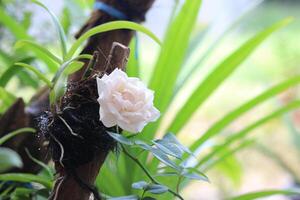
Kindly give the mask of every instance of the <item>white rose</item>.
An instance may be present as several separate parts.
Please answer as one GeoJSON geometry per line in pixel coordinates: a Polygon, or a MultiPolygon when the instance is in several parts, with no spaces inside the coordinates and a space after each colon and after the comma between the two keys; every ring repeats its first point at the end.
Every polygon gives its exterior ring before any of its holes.
{"type": "Polygon", "coordinates": [[[156,121],[160,115],[160,112],[154,107],[153,102],[154,96],[154,92],[146,87],[146,85],[137,78],[129,77],[123,71],[119,69],[115,69],[110,75],[104,75],[101,79],[97,77],[97,82],[98,92],[99,96],[98,101],[100,105],[100,121],[107,127],[112,127],[116,125],[120,127],[124,130],[134,133],[141,132],[145,125],[146,125],[150,122],[156,121]]]}

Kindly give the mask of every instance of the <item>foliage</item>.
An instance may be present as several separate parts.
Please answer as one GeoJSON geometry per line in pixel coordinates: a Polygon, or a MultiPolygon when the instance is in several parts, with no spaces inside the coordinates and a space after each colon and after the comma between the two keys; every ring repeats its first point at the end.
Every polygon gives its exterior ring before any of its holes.
{"type": "MultiPolygon", "coordinates": [[[[250,132],[262,126],[267,122],[292,110],[300,107],[300,102],[296,100],[264,116],[260,116],[256,121],[234,134],[227,137],[225,142],[213,143],[212,148],[207,149],[207,142],[219,136],[226,127],[242,116],[256,107],[286,90],[299,84],[300,80],[299,76],[290,77],[240,105],[214,123],[206,132],[188,147],[183,146],[176,138],[176,134],[186,125],[193,115],[209,98],[241,65],[255,50],[262,43],[275,32],[290,23],[292,19],[288,18],[276,23],[256,34],[230,54],[205,77],[183,104],[161,139],[156,139],[164,115],[159,122],[148,125],[140,135],[133,137],[127,134],[109,133],[119,144],[120,153],[116,161],[115,154],[111,153],[97,180],[96,184],[106,196],[112,199],[170,199],[174,196],[181,198],[180,193],[192,180],[208,181],[207,176],[200,171],[210,171],[215,166],[226,161],[242,149],[251,146],[254,142],[246,137],[250,132]],[[206,149],[208,153],[199,158],[197,149],[206,149]],[[116,166],[112,166],[109,162],[117,162],[116,166]],[[195,164],[189,160],[196,160],[195,164]]],[[[118,21],[105,24],[95,27],[84,34],[69,47],[65,32],[69,23],[65,22],[63,27],[59,21],[42,3],[34,1],[49,12],[59,36],[61,47],[61,55],[57,55],[37,42],[28,34],[25,25],[21,26],[0,7],[0,22],[13,33],[18,40],[15,46],[16,54],[12,56],[0,51],[0,57],[6,65],[0,76],[0,95],[2,103],[1,112],[10,106],[16,97],[5,90],[6,83],[13,77],[18,76],[22,81],[34,79],[31,84],[37,83],[44,82],[51,89],[50,102],[55,105],[64,92],[67,76],[80,69],[83,64],[77,61],[82,58],[91,59],[91,55],[75,55],[80,49],[83,42],[93,35],[107,31],[119,29],[130,29],[145,33],[155,41],[161,43],[153,33],[142,26],[132,22],[118,21]],[[48,66],[46,75],[40,69],[31,65],[36,58],[48,66]],[[22,66],[30,71],[22,70],[22,76],[19,67],[13,67],[13,65],[22,66]],[[31,77],[32,72],[36,78],[31,77]],[[54,78],[49,79],[50,75],[54,78]]],[[[174,12],[153,71],[149,85],[156,92],[155,104],[163,114],[168,110],[173,101],[184,85],[179,84],[185,75],[184,66],[192,51],[192,34],[201,5],[201,0],[185,1],[178,13],[174,12]]],[[[41,163],[48,176],[41,176],[27,174],[0,174],[0,180],[4,181],[29,182],[35,182],[43,185],[44,190],[49,191],[52,186],[51,170],[41,163]]],[[[0,155],[5,157],[5,168],[0,169],[2,171],[11,166],[21,167],[20,158],[14,153],[1,148],[0,155]],[[9,155],[13,155],[12,159],[7,159],[9,155]]],[[[284,194],[289,195],[300,194],[296,191],[279,191],[275,190],[248,194],[243,195],[234,199],[250,199],[278,194],[284,194]]],[[[138,62],[135,57],[131,56],[128,69],[128,73],[135,76],[139,76],[138,62]]],[[[24,195],[39,195],[41,191],[36,189],[22,189],[17,187],[14,191],[16,193],[20,192],[24,195]]],[[[64,13],[65,20],[69,15],[64,13]]]]}

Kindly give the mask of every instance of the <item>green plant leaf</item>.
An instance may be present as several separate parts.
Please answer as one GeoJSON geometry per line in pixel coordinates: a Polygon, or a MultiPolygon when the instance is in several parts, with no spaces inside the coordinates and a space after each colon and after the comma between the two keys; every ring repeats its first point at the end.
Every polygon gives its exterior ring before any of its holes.
{"type": "Polygon", "coordinates": [[[13,35],[18,39],[30,39],[30,37],[27,33],[26,29],[12,17],[7,14],[3,7],[0,7],[0,23],[4,24],[6,28],[8,28],[13,35]]]}
{"type": "Polygon", "coordinates": [[[31,128],[21,128],[7,134],[6,134],[0,138],[0,145],[1,145],[10,139],[16,136],[17,135],[24,133],[35,133],[36,131],[35,129],[31,128]]]}
{"type": "Polygon", "coordinates": [[[53,12],[48,9],[45,5],[40,2],[36,0],[32,0],[34,3],[40,6],[48,12],[52,19],[59,35],[62,50],[62,54],[63,58],[65,57],[67,50],[67,42],[65,33],[63,28],[58,19],[53,12]]]}
{"type": "Polygon", "coordinates": [[[202,135],[200,139],[199,139],[190,146],[191,150],[194,151],[201,145],[210,138],[219,133],[227,126],[231,123],[236,119],[245,113],[250,110],[269,99],[294,86],[300,83],[300,76],[295,76],[280,83],[268,89],[262,93],[257,96],[246,102],[229,113],[216,122],[202,135]]]}
{"type": "Polygon", "coordinates": [[[139,197],[136,195],[132,195],[128,196],[124,196],[120,197],[108,198],[108,200],[139,200],[139,197]]]}
{"type": "Polygon", "coordinates": [[[166,165],[178,171],[181,171],[181,167],[176,165],[176,163],[175,163],[169,159],[169,157],[164,153],[158,149],[156,148],[151,148],[150,152],[151,151],[153,155],[153,156],[157,158],[160,161],[166,165]]]}
{"type": "Polygon", "coordinates": [[[300,191],[298,190],[265,190],[267,191],[263,191],[253,192],[245,194],[231,198],[229,199],[232,200],[251,200],[266,197],[277,195],[285,195],[287,196],[300,195],[300,191]]]}
{"type": "Polygon", "coordinates": [[[146,188],[148,188],[146,187],[150,184],[144,181],[138,181],[140,182],[136,182],[132,184],[132,188],[136,189],[143,190],[146,188]]]}
{"type": "Polygon", "coordinates": [[[197,166],[200,166],[209,160],[216,154],[219,152],[221,152],[231,144],[234,142],[239,140],[245,138],[246,135],[255,129],[270,121],[271,120],[284,114],[299,107],[300,107],[300,101],[293,101],[279,109],[268,115],[254,122],[246,127],[240,131],[226,138],[226,141],[219,145],[214,148],[209,154],[204,157],[198,162],[197,166]]]}
{"type": "Polygon", "coordinates": [[[62,60],[57,57],[44,47],[32,41],[28,40],[22,40],[18,41],[15,45],[15,47],[16,49],[21,48],[25,46],[26,47],[28,47],[32,49],[32,48],[39,51],[50,58],[51,59],[55,62],[59,64],[63,63],[62,62],[62,60]]]}
{"type": "Polygon", "coordinates": [[[8,148],[0,148],[0,173],[5,171],[6,170],[10,169],[12,167],[17,167],[19,168],[23,166],[22,160],[21,159],[19,155],[14,151],[8,148]]]}
{"type": "MultiPolygon", "coordinates": [[[[238,146],[228,150],[224,148],[222,153],[223,154],[218,157],[220,158],[215,159],[212,163],[211,161],[208,165],[207,164],[203,170],[204,171],[206,171],[210,169],[219,163],[220,163],[225,160],[229,157],[243,149],[250,146],[254,144],[254,141],[252,140],[247,140],[238,145],[238,146]]],[[[199,166],[198,164],[197,167],[199,166]]],[[[234,171],[233,173],[235,173],[234,171]]]]}
{"type": "Polygon", "coordinates": [[[274,32],[285,26],[291,22],[293,18],[288,18],[276,23],[270,27],[264,30],[253,37],[233,53],[230,55],[213,70],[196,89],[177,113],[178,113],[172,123],[168,130],[177,134],[181,129],[188,121],[192,117],[193,113],[197,110],[224,81],[238,68],[245,59],[249,57],[254,50],[266,39],[274,32]]]}
{"type": "Polygon", "coordinates": [[[158,38],[149,30],[143,26],[133,22],[125,21],[114,21],[97,26],[89,30],[80,37],[75,42],[71,47],[66,56],[65,60],[68,60],[72,58],[75,53],[81,45],[84,42],[92,36],[101,33],[114,30],[125,29],[133,30],[141,32],[146,34],[147,35],[159,44],[160,44],[160,42],[158,38]]]}
{"type": "Polygon", "coordinates": [[[35,163],[40,166],[44,169],[45,169],[49,178],[51,179],[55,178],[53,176],[54,172],[53,174],[49,166],[41,161],[32,156],[28,149],[26,148],[25,147],[25,151],[30,159],[35,163]]]}
{"type": "Polygon", "coordinates": [[[194,168],[186,168],[182,171],[181,175],[185,177],[185,178],[197,180],[209,182],[209,180],[207,176],[205,174],[194,168]]]}
{"type": "Polygon", "coordinates": [[[72,61],[64,71],[64,74],[67,76],[74,73],[79,70],[84,66],[84,62],[78,61],[73,61],[73,63],[72,61]]]}
{"type": "Polygon", "coordinates": [[[181,159],[183,152],[177,145],[173,143],[169,143],[162,140],[156,140],[158,141],[153,141],[153,142],[157,148],[161,150],[163,152],[167,154],[176,158],[181,159]]]}
{"type": "Polygon", "coordinates": [[[126,72],[129,77],[140,77],[140,66],[139,57],[137,56],[139,53],[139,49],[137,49],[137,45],[138,41],[137,36],[133,38],[129,46],[130,50],[130,53],[128,63],[126,68],[126,72]]]}
{"type": "Polygon", "coordinates": [[[162,194],[168,192],[168,190],[169,188],[163,185],[155,184],[151,184],[149,185],[148,185],[146,190],[148,191],[146,192],[149,192],[153,194],[162,194]]]}
{"type": "MultiPolygon", "coordinates": [[[[196,22],[200,7],[201,7],[201,0],[195,0],[191,1],[185,1],[184,5],[179,13],[173,21],[166,34],[165,40],[162,46],[162,48],[151,77],[149,87],[155,91],[155,96],[154,103],[159,110],[163,113],[166,109],[171,100],[176,81],[181,67],[184,60],[186,51],[187,51],[190,37],[191,37],[192,31],[196,22]]],[[[144,129],[144,137],[152,138],[155,133],[159,123],[158,121],[149,125],[144,129]]]]}
{"type": "Polygon", "coordinates": [[[35,74],[39,79],[45,83],[46,83],[46,84],[49,88],[53,88],[51,87],[53,86],[50,80],[42,73],[34,67],[28,64],[24,63],[16,63],[13,65],[23,67],[29,70],[35,74]]]}
{"type": "Polygon", "coordinates": [[[107,131],[107,132],[113,139],[122,144],[129,145],[133,145],[134,143],[132,141],[125,137],[120,134],[114,133],[107,131]]]}
{"type": "Polygon", "coordinates": [[[15,181],[24,183],[29,182],[33,182],[38,183],[44,186],[49,189],[53,188],[52,187],[52,181],[43,177],[36,175],[24,173],[6,173],[4,174],[0,174],[0,180],[3,181],[15,181]]]}

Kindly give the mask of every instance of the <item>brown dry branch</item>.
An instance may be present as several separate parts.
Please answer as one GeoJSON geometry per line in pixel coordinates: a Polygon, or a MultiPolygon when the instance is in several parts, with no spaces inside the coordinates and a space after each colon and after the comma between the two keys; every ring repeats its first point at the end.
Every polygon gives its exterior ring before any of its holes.
{"type": "MultiPolygon", "coordinates": [[[[62,179],[57,179],[55,189],[58,194],[57,198],[52,197],[49,199],[80,200],[88,199],[89,193],[85,187],[93,184],[100,168],[105,159],[107,152],[100,152],[90,162],[79,165],[74,172],[86,185],[78,186],[78,180],[67,177],[63,167],[56,163],[56,169],[62,179]],[[56,188],[63,183],[63,188],[62,186],[58,192],[56,188]]],[[[13,130],[25,127],[32,127],[36,128],[36,119],[40,117],[45,111],[49,110],[49,90],[44,88],[33,97],[26,108],[22,99],[18,99],[14,105],[0,118],[0,137],[13,130]]],[[[113,42],[118,42],[127,47],[134,32],[129,30],[116,30],[99,34],[91,38],[83,49],[82,54],[92,54],[96,51],[99,51],[99,56],[94,69],[96,72],[104,72],[108,63],[109,64],[108,71],[116,67],[114,59],[120,60],[121,66],[125,66],[126,60],[118,57],[125,58],[128,51],[122,51],[124,55],[119,54],[111,58],[111,62],[107,62],[113,42]]],[[[34,157],[45,162],[48,162],[47,150],[45,146],[44,138],[39,138],[31,134],[24,134],[16,137],[4,145],[15,150],[21,154],[24,164],[24,168],[18,171],[32,173],[36,173],[40,168],[35,163],[30,160],[24,150],[27,147],[34,157]]],[[[117,8],[125,13],[131,21],[138,22],[144,21],[146,13],[152,5],[155,0],[145,0],[141,1],[131,0],[101,0],[104,2],[117,8]],[[123,5],[125,2],[126,6],[123,5]]],[[[78,33],[76,36],[78,37],[89,29],[101,24],[112,21],[118,20],[108,14],[101,11],[95,10],[88,21],[78,33]]],[[[76,84],[76,81],[80,81],[87,70],[88,62],[86,62],[82,70],[69,77],[69,85],[76,84]]],[[[11,171],[17,171],[16,168],[11,171]]],[[[114,48],[117,52],[118,50],[114,48]]]]}
{"type": "Polygon", "coordinates": [[[118,43],[113,43],[111,53],[108,57],[105,72],[98,72],[83,80],[73,83],[69,83],[68,89],[64,96],[60,109],[60,113],[52,113],[41,116],[41,131],[50,139],[50,147],[58,176],[53,192],[50,198],[51,200],[74,199],[88,199],[92,191],[97,200],[100,198],[93,186],[93,184],[106,157],[110,150],[114,149],[115,141],[107,134],[107,130],[116,132],[115,128],[107,129],[99,120],[99,105],[97,101],[98,94],[97,89],[96,78],[100,77],[104,74],[108,74],[116,68],[125,69],[129,53],[128,47],[118,43]],[[70,197],[70,189],[75,196],[70,197]]]}

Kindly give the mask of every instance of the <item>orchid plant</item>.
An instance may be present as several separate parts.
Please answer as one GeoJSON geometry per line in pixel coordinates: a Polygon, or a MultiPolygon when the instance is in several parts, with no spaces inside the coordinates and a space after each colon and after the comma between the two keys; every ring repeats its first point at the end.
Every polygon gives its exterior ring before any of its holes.
{"type": "MultiPolygon", "coordinates": [[[[187,148],[175,138],[192,116],[205,102],[258,46],[276,31],[290,23],[292,19],[288,18],[276,23],[256,34],[235,51],[231,53],[209,74],[196,87],[185,103],[181,105],[175,119],[171,121],[167,130],[159,140],[157,136],[159,126],[175,96],[179,94],[189,76],[200,66],[203,58],[190,70],[184,71],[182,66],[185,65],[194,46],[190,41],[201,5],[201,0],[185,1],[179,12],[174,11],[162,48],[149,83],[149,89],[138,79],[139,73],[132,58],[126,73],[118,70],[97,79],[100,120],[106,127],[117,127],[116,132],[108,132],[109,136],[118,142],[119,152],[115,167],[110,166],[110,162],[115,160],[116,153],[112,153],[102,170],[96,185],[101,190],[103,198],[119,200],[140,200],[183,198],[180,193],[188,184],[192,180],[208,181],[208,177],[200,169],[207,171],[242,149],[250,146],[254,141],[246,139],[249,133],[267,122],[288,112],[300,107],[300,103],[297,99],[261,118],[239,131],[227,137],[225,141],[217,142],[208,148],[205,144],[210,140],[220,135],[223,130],[238,118],[262,103],[282,92],[300,83],[300,77],[297,75],[275,85],[240,105],[221,118],[187,148]],[[206,148],[208,152],[200,157],[196,150],[206,148]],[[195,161],[191,165],[190,159],[195,161]]],[[[42,55],[53,63],[55,74],[51,80],[35,67],[24,63],[16,63],[16,65],[28,69],[50,88],[50,101],[53,108],[57,108],[61,98],[65,92],[66,80],[67,76],[79,70],[83,65],[79,60],[84,59],[90,59],[92,55],[76,55],[82,43],[95,34],[118,29],[130,29],[145,33],[160,45],[161,43],[154,34],[144,27],[135,23],[126,21],[118,21],[105,24],[92,28],[78,39],[68,48],[65,34],[58,19],[41,2],[35,2],[50,13],[59,35],[61,47],[61,58],[28,37],[17,42],[16,48],[28,48],[36,55],[42,55]]],[[[51,173],[42,176],[23,174],[0,174],[0,180],[5,181],[35,182],[45,186],[42,190],[35,188],[16,191],[24,198],[33,194],[40,198],[46,198],[53,186],[51,173]]],[[[284,190],[260,191],[233,198],[238,200],[258,198],[277,194],[292,195],[299,194],[299,190],[284,190]]],[[[7,164],[18,167],[22,164],[18,160],[7,164]]],[[[40,162],[46,172],[51,172],[50,167],[40,162]]],[[[11,152],[6,152],[1,149],[0,156],[14,154],[11,152]]],[[[208,51],[203,55],[207,56],[212,52],[208,51]]]]}

